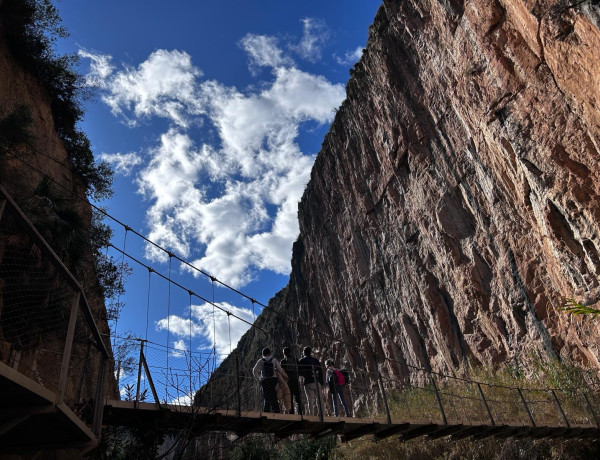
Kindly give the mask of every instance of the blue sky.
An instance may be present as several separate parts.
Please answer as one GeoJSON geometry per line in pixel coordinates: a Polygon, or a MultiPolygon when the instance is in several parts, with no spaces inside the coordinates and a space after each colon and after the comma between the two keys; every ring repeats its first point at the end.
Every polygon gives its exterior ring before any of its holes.
{"type": "MultiPolygon", "coordinates": [[[[111,162],[116,171],[115,196],[101,204],[108,212],[157,243],[265,304],[288,281],[292,244],[297,236],[297,204],[309,179],[310,169],[336,109],[344,99],[348,71],[359,58],[368,36],[368,30],[380,2],[371,0],[284,2],[185,1],[157,2],[60,0],[58,8],[71,37],[58,43],[58,52],[80,53],[80,72],[86,75],[95,97],[86,103],[86,116],[81,128],[89,135],[96,157],[111,162]]],[[[126,305],[117,327],[118,335],[130,331],[142,338],[146,333],[146,314],[148,310],[148,339],[167,344],[167,324],[169,345],[196,351],[207,348],[216,339],[218,351],[228,353],[230,329],[233,345],[248,326],[236,320],[213,328],[211,307],[173,286],[169,297],[167,283],[152,274],[148,296],[148,271],[130,261],[134,271],[127,281],[126,305]]],[[[169,264],[166,254],[147,245],[128,233],[126,250],[167,276],[169,264]]],[[[212,283],[172,261],[170,277],[208,299],[213,300],[212,283]]],[[[221,288],[214,289],[214,301],[251,322],[253,318],[250,302],[221,288]]],[[[114,246],[123,247],[124,232],[115,226],[114,246]]]]}

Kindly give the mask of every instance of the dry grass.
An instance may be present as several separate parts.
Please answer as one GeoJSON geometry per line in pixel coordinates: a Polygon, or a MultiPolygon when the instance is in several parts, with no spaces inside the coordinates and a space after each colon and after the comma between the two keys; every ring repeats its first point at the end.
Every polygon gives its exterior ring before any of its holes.
{"type": "Polygon", "coordinates": [[[600,450],[597,444],[589,441],[571,440],[539,440],[517,439],[498,440],[493,438],[477,441],[466,439],[455,441],[445,438],[435,440],[425,437],[418,438],[404,443],[397,438],[391,438],[375,443],[366,437],[338,446],[334,458],[352,460],[427,460],[432,459],[455,460],[462,459],[485,460],[489,459],[500,460],[525,459],[529,460],[554,459],[568,460],[573,459],[591,459],[600,458],[600,450]]]}
{"type": "MultiPolygon", "coordinates": [[[[518,390],[519,387],[537,425],[560,425],[564,423],[551,390],[553,390],[571,425],[596,426],[583,392],[600,417],[600,403],[598,379],[596,373],[555,361],[542,363],[532,359],[527,374],[516,366],[510,366],[500,369],[481,367],[469,369],[468,378],[471,382],[453,378],[436,377],[436,383],[440,393],[448,423],[491,423],[481,395],[482,391],[496,424],[529,424],[528,415],[518,390]],[[476,382],[480,383],[480,391],[476,382]]],[[[373,443],[371,436],[366,436],[337,447],[332,458],[353,460],[376,459],[407,459],[414,460],[437,459],[525,459],[529,460],[546,459],[577,459],[600,458],[600,446],[597,442],[586,440],[542,439],[501,439],[489,438],[477,441],[469,439],[455,441],[450,438],[432,439],[425,436],[403,443],[397,436],[373,443]]],[[[436,422],[442,418],[433,383],[389,391],[387,397],[392,419],[430,422],[436,422]]]]}

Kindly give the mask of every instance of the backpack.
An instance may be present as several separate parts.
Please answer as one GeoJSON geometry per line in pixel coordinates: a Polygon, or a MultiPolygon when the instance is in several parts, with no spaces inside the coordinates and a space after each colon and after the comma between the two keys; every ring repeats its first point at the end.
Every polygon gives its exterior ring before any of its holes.
{"type": "Polygon", "coordinates": [[[333,369],[333,370],[335,377],[335,382],[337,386],[341,386],[345,385],[345,379],[343,375],[339,370],[335,369],[333,369]]]}
{"type": "Polygon", "coordinates": [[[267,360],[263,358],[263,369],[262,374],[264,379],[265,378],[274,377],[275,375],[274,371],[274,367],[272,359],[268,361],[267,360]]]}
{"type": "Polygon", "coordinates": [[[339,370],[344,378],[344,385],[346,385],[350,383],[350,378],[348,370],[344,368],[344,369],[339,370]]]}

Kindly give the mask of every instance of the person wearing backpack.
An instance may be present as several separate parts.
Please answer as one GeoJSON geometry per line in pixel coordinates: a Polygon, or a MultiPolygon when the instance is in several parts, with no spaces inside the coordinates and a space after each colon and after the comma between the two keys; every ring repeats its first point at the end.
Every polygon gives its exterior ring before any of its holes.
{"type": "Polygon", "coordinates": [[[271,356],[271,352],[269,348],[264,348],[262,352],[262,358],[258,360],[253,370],[253,374],[256,380],[260,382],[263,398],[263,412],[270,412],[279,413],[280,409],[277,397],[277,392],[276,388],[278,381],[277,373],[282,371],[280,364],[276,359],[271,356]]]}
{"type": "Polygon", "coordinates": [[[313,350],[309,347],[305,347],[303,350],[304,357],[299,360],[299,372],[301,377],[303,377],[304,388],[307,399],[307,411],[308,415],[319,415],[319,413],[324,407],[321,390],[321,386],[323,383],[323,376],[322,367],[318,359],[311,356],[313,350]]]}
{"type": "Polygon", "coordinates": [[[339,417],[339,404],[337,400],[339,397],[339,401],[344,409],[346,417],[351,416],[345,401],[344,392],[345,379],[341,371],[335,368],[333,359],[329,358],[325,362],[327,369],[326,378],[332,398],[333,408],[335,416],[339,417]]]}

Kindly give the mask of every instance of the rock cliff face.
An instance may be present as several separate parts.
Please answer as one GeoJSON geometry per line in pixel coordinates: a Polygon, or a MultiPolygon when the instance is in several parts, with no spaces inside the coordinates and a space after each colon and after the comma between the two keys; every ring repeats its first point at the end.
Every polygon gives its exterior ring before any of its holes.
{"type": "MultiPolygon", "coordinates": [[[[347,97],[324,141],[299,208],[300,235],[294,247],[291,278],[285,294],[274,299],[271,306],[300,321],[294,331],[272,326],[273,347],[289,341],[316,346],[319,357],[331,356],[354,367],[366,367],[357,349],[326,339],[319,330],[365,349],[367,370],[375,369],[374,355],[387,358],[382,371],[401,377],[407,364],[443,370],[459,369],[467,362],[494,364],[516,358],[562,356],[600,369],[600,322],[584,322],[554,309],[568,296],[598,307],[600,298],[600,57],[599,6],[597,1],[573,2],[546,0],[384,0],[370,31],[368,45],[347,86],[347,97]]],[[[255,357],[261,337],[250,331],[241,341],[240,348],[255,357]]],[[[267,312],[260,324],[267,327],[275,318],[267,312]]]]}
{"type": "MultiPolygon", "coordinates": [[[[0,183],[18,204],[46,240],[72,272],[83,288],[100,332],[107,335],[109,331],[103,296],[99,288],[97,276],[94,269],[92,250],[89,243],[92,217],[92,209],[85,197],[85,185],[75,173],[65,147],[57,134],[51,108],[51,101],[40,82],[24,69],[12,55],[6,43],[0,21],[0,121],[4,121],[24,107],[30,115],[31,122],[26,130],[29,135],[27,140],[7,147],[6,139],[0,138],[0,183]],[[77,239],[72,246],[77,246],[77,257],[69,257],[68,241],[77,239]],[[70,223],[64,220],[67,214],[71,219],[70,223]],[[56,203],[50,198],[56,198],[56,203]]],[[[5,351],[13,344],[2,342],[4,353],[0,353],[0,361],[10,360],[5,351]]],[[[112,373],[109,373],[109,391],[116,395],[116,388],[112,373]]],[[[5,250],[4,239],[0,248],[0,261],[5,250]]],[[[22,363],[21,368],[25,369],[32,363],[22,363]]],[[[15,235],[16,244],[22,235],[15,235]]],[[[110,349],[108,338],[105,345],[110,349]]]]}

